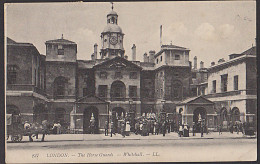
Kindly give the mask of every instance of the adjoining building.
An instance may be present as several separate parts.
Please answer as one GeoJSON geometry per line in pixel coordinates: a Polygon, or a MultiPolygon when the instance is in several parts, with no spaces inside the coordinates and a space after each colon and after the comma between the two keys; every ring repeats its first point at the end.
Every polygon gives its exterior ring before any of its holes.
{"type": "Polygon", "coordinates": [[[132,119],[148,113],[154,113],[158,116],[163,113],[178,126],[180,113],[182,122],[190,125],[197,120],[198,113],[207,120],[207,127],[213,129],[221,122],[225,126],[229,125],[230,120],[236,120],[246,118],[246,121],[256,121],[247,116],[256,115],[256,54],[255,47],[241,54],[231,55],[231,60],[217,64],[208,68],[204,68],[204,62],[199,63],[201,68],[197,69],[197,59],[194,57],[194,68],[189,60],[190,49],[174,45],[162,45],[160,51],[156,53],[153,49],[148,54],[144,53],[144,62],[136,61],[136,44],[132,48],[132,61],[128,59],[123,46],[124,33],[118,23],[118,14],[112,10],[107,16],[107,24],[101,35],[102,46],[98,54],[98,45],[94,43],[94,51],[90,60],[77,60],[77,44],[64,38],[46,41],[46,55],[41,55],[33,44],[27,43],[19,43],[7,38],[7,74],[6,109],[7,113],[21,113],[22,121],[39,122],[46,120],[53,122],[61,122],[64,132],[71,132],[80,131],[84,133],[90,133],[90,119],[95,118],[95,134],[103,130],[106,121],[117,123],[120,118],[128,116],[132,119]]]}

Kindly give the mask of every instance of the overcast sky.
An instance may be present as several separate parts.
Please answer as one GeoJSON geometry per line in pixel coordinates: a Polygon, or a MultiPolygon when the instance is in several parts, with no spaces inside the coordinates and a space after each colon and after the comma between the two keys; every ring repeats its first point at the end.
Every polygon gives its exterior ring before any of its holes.
{"type": "MultiPolygon", "coordinates": [[[[255,43],[256,31],[256,6],[254,1],[240,2],[242,1],[232,1],[228,2],[119,2],[114,2],[114,9],[119,15],[118,25],[122,28],[124,35],[124,47],[127,54],[131,60],[131,48],[134,43],[137,48],[137,60],[143,61],[143,54],[151,50],[160,51],[160,25],[163,25],[163,44],[172,44],[190,49],[190,61],[193,61],[194,56],[198,56],[198,63],[202,60],[205,62],[205,66],[209,66],[211,61],[217,62],[218,59],[223,58],[228,59],[228,55],[234,53],[240,53],[249,48],[255,43]]],[[[6,4],[6,24],[5,35],[18,42],[28,42],[34,44],[41,54],[46,54],[45,41],[61,38],[62,33],[64,38],[78,43],[78,59],[83,59],[88,60],[93,52],[93,46],[96,42],[101,49],[101,44],[100,35],[106,25],[106,15],[111,9],[111,5],[109,2],[87,3],[80,2],[76,3],[46,3],[24,4],[6,4]]]]}

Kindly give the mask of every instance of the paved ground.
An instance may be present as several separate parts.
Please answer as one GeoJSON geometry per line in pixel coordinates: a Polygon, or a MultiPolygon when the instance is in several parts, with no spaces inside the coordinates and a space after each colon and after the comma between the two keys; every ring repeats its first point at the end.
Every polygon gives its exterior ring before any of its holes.
{"type": "Polygon", "coordinates": [[[124,138],[120,134],[112,137],[101,135],[49,135],[46,136],[46,142],[29,142],[25,141],[21,143],[7,143],[7,162],[22,162],[26,163],[33,162],[35,163],[40,162],[89,162],[139,162],[149,161],[151,162],[162,161],[214,161],[218,160],[225,161],[233,161],[242,160],[240,161],[256,160],[257,154],[257,142],[256,138],[250,138],[235,134],[225,133],[218,135],[218,133],[211,133],[202,138],[197,133],[197,136],[186,138],[179,138],[176,133],[171,133],[162,138],[162,135],[156,136],[152,135],[143,137],[144,136],[134,135],[124,138]]]}

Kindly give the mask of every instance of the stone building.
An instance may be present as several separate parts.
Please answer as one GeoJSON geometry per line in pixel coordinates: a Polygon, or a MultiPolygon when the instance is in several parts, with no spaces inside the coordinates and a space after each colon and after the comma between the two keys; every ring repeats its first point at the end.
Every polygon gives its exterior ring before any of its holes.
{"type": "Polygon", "coordinates": [[[202,61],[198,70],[197,68],[197,59],[194,57],[194,68],[189,60],[190,49],[174,45],[162,45],[158,53],[153,50],[143,55],[144,62],[136,61],[136,50],[137,46],[133,43],[132,52],[132,60],[128,60],[123,44],[124,34],[119,25],[117,13],[112,10],[107,16],[107,24],[101,34],[101,48],[98,54],[98,45],[94,43],[94,51],[90,60],[77,60],[77,44],[64,38],[46,41],[46,55],[41,55],[31,43],[18,43],[7,37],[7,78],[6,105],[7,113],[21,113],[23,121],[40,122],[46,119],[51,122],[61,122],[64,131],[90,133],[90,122],[91,118],[95,120],[94,131],[98,133],[104,130],[105,121],[117,123],[122,117],[128,116],[132,119],[148,113],[156,113],[159,118],[163,113],[177,125],[180,117],[182,122],[190,124],[197,118],[198,113],[208,120],[209,127],[215,127],[216,122],[220,107],[227,109],[228,114],[234,107],[239,108],[239,113],[256,114],[256,95],[251,95],[256,93],[256,71],[254,63],[256,56],[248,54],[250,50],[238,55],[231,55],[231,60],[205,69],[202,61]],[[222,91],[220,85],[224,88],[224,81],[219,78],[223,74],[228,74],[228,78],[235,76],[239,82],[235,92],[229,86],[222,91]],[[233,69],[241,69],[238,75],[235,75],[233,69]],[[211,91],[215,79],[215,94],[211,91]],[[200,103],[200,111],[194,108],[200,103]],[[239,100],[232,96],[240,96],[239,100]]]}

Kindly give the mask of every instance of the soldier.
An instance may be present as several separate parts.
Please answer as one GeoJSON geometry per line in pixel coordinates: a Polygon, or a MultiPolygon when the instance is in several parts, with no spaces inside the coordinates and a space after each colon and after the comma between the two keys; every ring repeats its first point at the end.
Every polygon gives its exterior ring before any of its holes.
{"type": "Polygon", "coordinates": [[[112,121],[110,125],[110,130],[111,136],[109,137],[112,137],[112,135],[114,132],[114,126],[112,121]]]}
{"type": "Polygon", "coordinates": [[[204,124],[203,122],[205,121],[201,121],[201,137],[203,137],[204,124]]]}
{"type": "Polygon", "coordinates": [[[163,136],[165,136],[166,130],[166,121],[164,121],[162,125],[162,130],[163,136]]]}
{"type": "Polygon", "coordinates": [[[108,121],[105,121],[105,128],[104,126],[105,130],[105,136],[108,136],[108,132],[109,126],[108,121]]]}
{"type": "Polygon", "coordinates": [[[122,122],[121,127],[121,134],[124,138],[125,136],[125,124],[126,123],[122,122]]]}
{"type": "Polygon", "coordinates": [[[192,130],[193,132],[193,136],[195,136],[195,122],[193,122],[192,130]]]}

